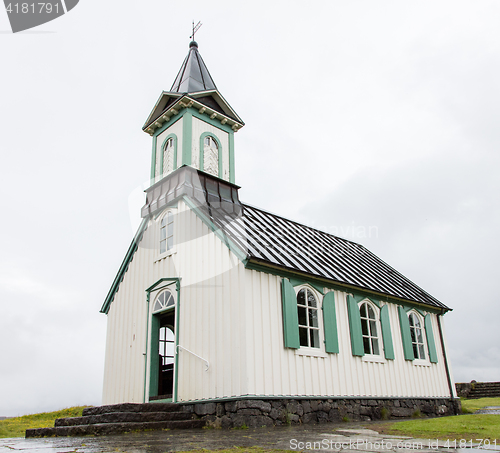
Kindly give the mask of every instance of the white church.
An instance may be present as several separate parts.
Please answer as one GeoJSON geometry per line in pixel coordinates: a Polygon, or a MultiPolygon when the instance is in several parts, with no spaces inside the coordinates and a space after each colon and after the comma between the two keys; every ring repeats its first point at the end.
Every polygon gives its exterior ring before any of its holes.
{"type": "Polygon", "coordinates": [[[241,202],[235,177],[235,134],[245,124],[218,90],[200,54],[196,42],[191,41],[188,54],[170,90],[162,92],[143,128],[152,138],[151,182],[142,211],[142,221],[100,311],[107,315],[107,332],[103,404],[172,402],[196,406],[196,413],[217,419],[239,412],[237,408],[253,408],[276,425],[281,419],[271,413],[280,404],[290,408],[295,422],[328,421],[347,413],[353,418],[378,417],[382,405],[394,416],[407,416],[416,409],[434,416],[457,412],[459,405],[448,360],[442,318],[450,309],[360,245],[241,202]]]}

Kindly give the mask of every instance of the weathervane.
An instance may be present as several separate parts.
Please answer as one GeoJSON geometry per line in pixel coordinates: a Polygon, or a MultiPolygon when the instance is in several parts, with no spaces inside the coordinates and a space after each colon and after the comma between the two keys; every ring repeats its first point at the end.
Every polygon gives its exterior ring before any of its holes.
{"type": "Polygon", "coordinates": [[[192,26],[193,31],[191,37],[190,35],[190,40],[191,38],[194,42],[195,34],[198,30],[199,30],[202,25],[203,24],[199,21],[195,27],[194,20],[193,19],[192,26]]]}

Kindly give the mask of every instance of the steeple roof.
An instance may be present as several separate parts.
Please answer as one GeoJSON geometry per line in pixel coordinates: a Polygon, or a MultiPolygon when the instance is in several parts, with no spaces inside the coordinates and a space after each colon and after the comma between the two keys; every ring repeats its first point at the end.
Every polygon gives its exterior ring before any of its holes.
{"type": "Polygon", "coordinates": [[[216,90],[216,86],[198,50],[198,45],[195,41],[191,41],[189,51],[171,88],[170,92],[187,93],[192,93],[201,91],[216,90]]]}

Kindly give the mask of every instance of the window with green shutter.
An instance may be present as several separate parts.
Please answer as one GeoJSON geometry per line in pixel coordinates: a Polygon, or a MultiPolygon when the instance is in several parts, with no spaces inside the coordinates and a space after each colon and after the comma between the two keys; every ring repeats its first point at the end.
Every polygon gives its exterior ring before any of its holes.
{"type": "Polygon", "coordinates": [[[438,363],[438,360],[435,343],[432,326],[432,322],[431,315],[427,314],[425,317],[424,322],[427,341],[428,350],[430,362],[434,363],[438,363]]]}
{"type": "Polygon", "coordinates": [[[325,341],[325,349],[327,353],[339,353],[339,346],[337,324],[335,302],[335,293],[331,291],[324,296],[322,305],[323,309],[323,318],[325,341]]]}
{"type": "Polygon", "coordinates": [[[358,305],[356,301],[353,296],[347,295],[347,303],[349,319],[350,334],[352,354],[356,356],[364,356],[364,352],[362,330],[360,313],[358,305]]]}
{"type": "Polygon", "coordinates": [[[286,279],[282,279],[282,294],[283,316],[284,342],[285,347],[288,348],[296,349],[300,348],[298,315],[297,304],[297,299],[295,291],[290,281],[286,279]]]}
{"type": "Polygon", "coordinates": [[[405,360],[414,360],[415,358],[413,348],[409,321],[408,316],[405,310],[402,306],[398,306],[398,310],[400,326],[401,333],[403,345],[403,348],[405,360]]]}

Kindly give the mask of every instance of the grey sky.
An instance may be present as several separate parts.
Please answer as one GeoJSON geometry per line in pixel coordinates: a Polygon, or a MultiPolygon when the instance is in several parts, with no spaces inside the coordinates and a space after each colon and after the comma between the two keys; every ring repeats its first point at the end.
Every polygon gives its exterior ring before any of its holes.
{"type": "Polygon", "coordinates": [[[106,320],[99,310],[131,240],[141,201],[141,186],[150,174],[151,138],[140,129],[162,90],[169,89],[188,50],[191,20],[204,23],[197,36],[200,51],[219,90],[247,124],[236,136],[236,177],[242,200],[362,243],[417,284],[455,310],[444,317],[452,365],[456,381],[500,380],[497,287],[499,244],[499,142],[500,3],[496,1],[467,2],[455,1],[277,1],[273,2],[195,1],[177,3],[155,0],[140,2],[82,0],[71,12],[28,33],[11,35],[6,13],[0,13],[2,68],[0,79],[0,208],[3,215],[0,262],[0,415],[14,415],[80,404],[100,404],[106,320]]]}

